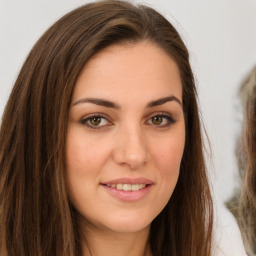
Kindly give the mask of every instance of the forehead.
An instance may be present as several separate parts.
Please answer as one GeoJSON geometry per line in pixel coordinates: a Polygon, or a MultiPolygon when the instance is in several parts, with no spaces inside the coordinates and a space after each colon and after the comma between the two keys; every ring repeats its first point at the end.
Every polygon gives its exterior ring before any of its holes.
{"type": "Polygon", "coordinates": [[[182,100],[182,86],[178,67],[175,61],[162,49],[156,45],[148,42],[140,42],[121,45],[114,45],[104,49],[95,55],[86,63],[81,72],[76,83],[73,98],[76,98],[84,94],[98,97],[107,96],[115,97],[122,96],[126,97],[130,96],[136,98],[137,93],[141,97],[142,93],[145,99],[154,95],[158,97],[174,94],[182,100]]]}

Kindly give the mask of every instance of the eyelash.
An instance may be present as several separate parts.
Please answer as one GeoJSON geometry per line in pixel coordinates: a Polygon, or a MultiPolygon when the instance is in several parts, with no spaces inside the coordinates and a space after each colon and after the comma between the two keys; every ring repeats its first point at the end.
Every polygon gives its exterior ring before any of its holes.
{"type": "Polygon", "coordinates": [[[103,127],[109,126],[113,124],[109,121],[109,118],[104,115],[99,113],[94,113],[96,114],[93,114],[89,116],[87,116],[82,119],[81,119],[80,123],[91,129],[101,129],[103,127]],[[101,123],[103,118],[104,119],[108,121],[106,122],[110,123],[106,125],[96,126],[88,123],[94,119],[92,118],[98,118],[102,119],[100,121],[101,123]]]}
{"type": "Polygon", "coordinates": [[[164,128],[168,127],[177,121],[170,115],[170,114],[162,112],[159,113],[155,113],[148,118],[147,119],[147,123],[150,122],[152,122],[148,124],[151,125],[155,126],[155,128],[164,128]],[[156,117],[161,118],[162,118],[162,122],[167,122],[165,123],[167,124],[162,124],[158,125],[153,123],[152,119],[156,117]],[[165,121],[164,120],[165,118],[165,121]]]}
{"type": "MultiPolygon", "coordinates": [[[[102,127],[111,126],[112,124],[113,123],[109,121],[109,118],[104,115],[100,113],[96,113],[89,116],[87,116],[80,120],[80,122],[83,126],[84,125],[90,129],[101,129],[102,127]],[[105,121],[109,123],[107,124],[98,126],[96,125],[90,124],[90,123],[93,119],[94,118],[100,118],[100,122],[101,124],[102,120],[107,120],[105,121]]],[[[155,128],[164,128],[168,127],[174,123],[176,122],[171,115],[166,113],[161,112],[159,113],[155,113],[148,118],[147,119],[146,124],[149,125],[155,126],[155,128]],[[166,124],[163,125],[161,124],[158,125],[153,123],[152,119],[156,117],[161,118],[162,118],[161,123],[165,120],[166,124]]]]}

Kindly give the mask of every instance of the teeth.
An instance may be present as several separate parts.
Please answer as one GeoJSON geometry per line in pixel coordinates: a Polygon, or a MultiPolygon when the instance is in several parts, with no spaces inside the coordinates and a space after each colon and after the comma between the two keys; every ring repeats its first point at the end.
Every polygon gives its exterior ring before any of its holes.
{"type": "Polygon", "coordinates": [[[131,191],[132,189],[132,185],[130,184],[123,184],[123,190],[126,191],[131,191]]]}
{"type": "Polygon", "coordinates": [[[119,190],[123,190],[123,185],[121,184],[117,184],[116,188],[119,190]]]}
{"type": "Polygon", "coordinates": [[[112,185],[108,184],[106,185],[113,188],[116,188],[117,190],[130,191],[137,191],[147,186],[145,185],[147,184],[110,184],[112,185]]]}

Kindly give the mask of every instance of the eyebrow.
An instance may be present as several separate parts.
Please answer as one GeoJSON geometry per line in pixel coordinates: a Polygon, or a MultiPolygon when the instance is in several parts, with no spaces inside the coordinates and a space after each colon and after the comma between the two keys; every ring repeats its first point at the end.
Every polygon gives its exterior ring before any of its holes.
{"type": "Polygon", "coordinates": [[[95,104],[101,106],[107,107],[109,108],[120,109],[120,106],[110,101],[102,99],[92,98],[85,98],[81,99],[73,103],[72,106],[73,106],[83,103],[90,103],[95,104]]]}
{"type": "MultiPolygon", "coordinates": [[[[94,98],[83,98],[73,103],[72,106],[74,106],[83,103],[91,103],[96,105],[103,106],[108,108],[121,109],[121,107],[117,104],[113,102],[104,99],[94,98]]],[[[180,100],[177,97],[173,96],[169,96],[167,97],[161,98],[148,103],[146,107],[149,108],[157,106],[162,105],[168,102],[173,101],[177,102],[181,107],[182,105],[182,104],[180,100]]]]}
{"type": "Polygon", "coordinates": [[[162,105],[168,102],[173,101],[177,102],[181,107],[182,105],[181,101],[176,97],[174,96],[169,96],[167,97],[161,98],[157,100],[150,102],[147,106],[148,108],[156,106],[162,105]]]}

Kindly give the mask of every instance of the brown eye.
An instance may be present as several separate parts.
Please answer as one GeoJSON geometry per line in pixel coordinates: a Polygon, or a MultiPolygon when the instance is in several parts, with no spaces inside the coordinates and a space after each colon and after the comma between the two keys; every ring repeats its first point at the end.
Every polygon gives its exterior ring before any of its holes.
{"type": "Polygon", "coordinates": [[[163,128],[170,126],[174,123],[176,122],[170,115],[164,114],[158,114],[151,117],[151,118],[147,120],[146,124],[156,126],[154,127],[163,128]]]}
{"type": "Polygon", "coordinates": [[[90,124],[93,126],[98,126],[101,122],[102,118],[100,117],[93,117],[89,119],[90,124]]]}
{"type": "Polygon", "coordinates": [[[156,116],[152,117],[152,123],[155,125],[161,125],[163,121],[163,117],[161,116],[156,116]]]}
{"type": "Polygon", "coordinates": [[[88,128],[97,129],[105,127],[111,125],[111,122],[106,118],[100,115],[95,115],[84,118],[80,121],[82,125],[84,125],[88,127],[88,128]]]}

